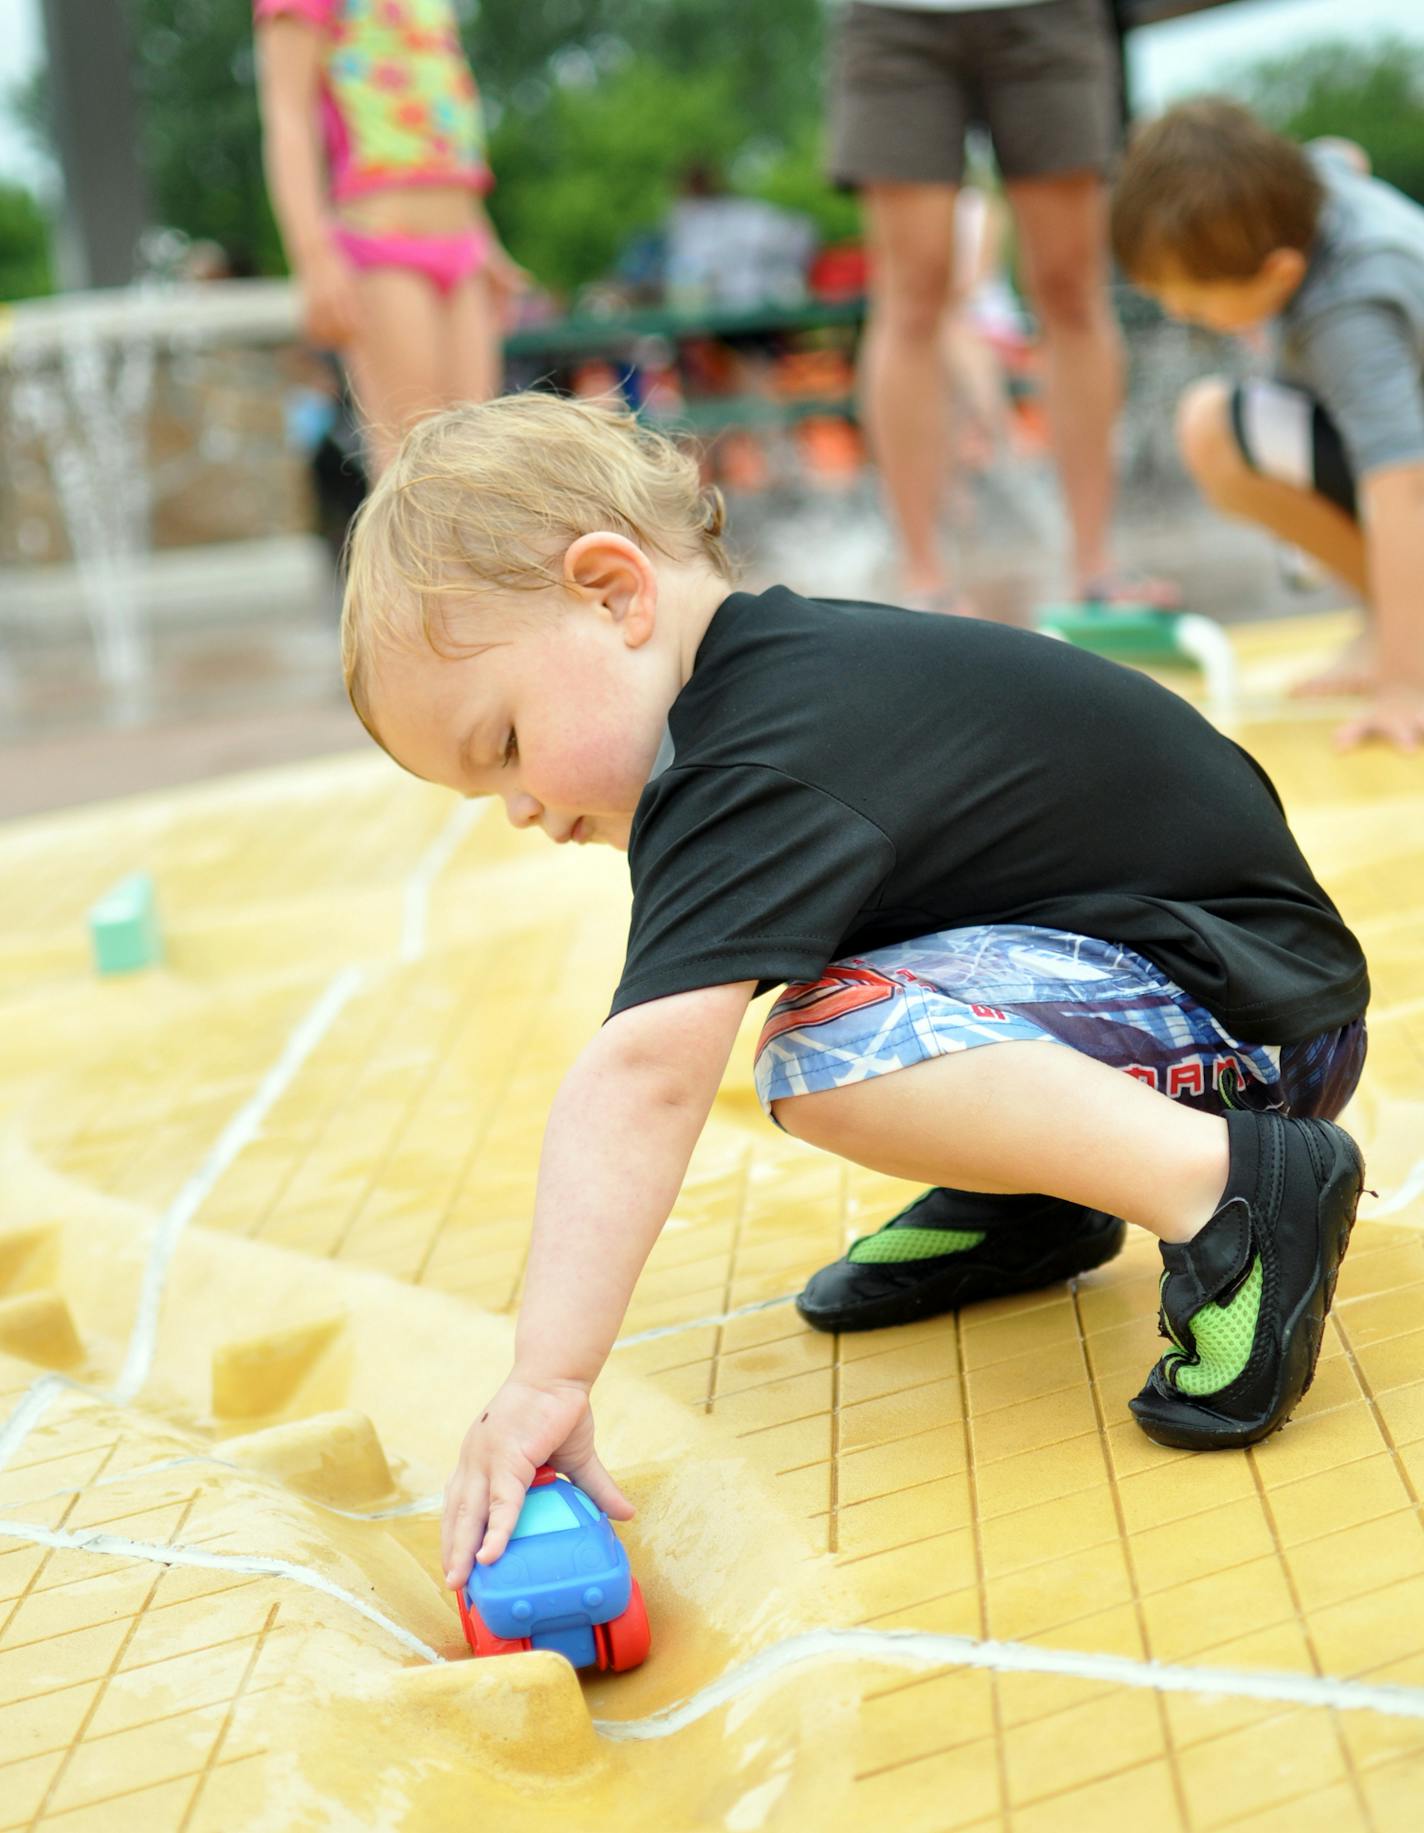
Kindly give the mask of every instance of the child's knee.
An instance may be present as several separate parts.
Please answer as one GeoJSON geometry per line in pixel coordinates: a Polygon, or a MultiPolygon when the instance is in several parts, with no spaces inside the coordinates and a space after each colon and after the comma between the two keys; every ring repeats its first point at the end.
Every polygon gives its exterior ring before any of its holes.
{"type": "Polygon", "coordinates": [[[1185,464],[1198,483],[1209,489],[1243,469],[1243,460],[1232,429],[1229,383],[1218,377],[1208,377],[1191,384],[1182,395],[1176,412],[1176,433],[1178,448],[1185,464]]]}

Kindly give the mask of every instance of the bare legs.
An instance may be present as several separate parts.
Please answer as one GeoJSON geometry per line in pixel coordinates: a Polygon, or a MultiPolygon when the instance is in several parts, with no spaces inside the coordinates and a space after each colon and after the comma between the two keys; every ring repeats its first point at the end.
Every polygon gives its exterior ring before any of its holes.
{"type": "Polygon", "coordinates": [[[1019,231],[1023,277],[1043,333],[1046,401],[1059,477],[1070,527],[1074,584],[1078,591],[1110,573],[1109,531],[1114,495],[1112,436],[1122,401],[1122,352],[1108,290],[1107,193],[1102,180],[1088,173],[1013,182],[1006,187],[1019,231]]]}
{"type": "MultiPolygon", "coordinates": [[[[1368,603],[1369,587],[1365,542],[1359,524],[1320,494],[1254,472],[1244,460],[1230,423],[1230,384],[1219,378],[1207,378],[1190,386],[1179,404],[1177,423],[1178,443],[1186,466],[1210,503],[1225,513],[1257,524],[1318,559],[1368,603]]],[[[1298,684],[1298,693],[1352,693],[1370,690],[1375,684],[1374,644],[1368,629],[1327,670],[1298,684]]]]}
{"type": "Polygon", "coordinates": [[[374,476],[390,461],[406,428],[425,415],[461,400],[489,398],[500,383],[498,333],[485,276],[473,276],[444,297],[424,275],[396,266],[364,270],[358,280],[361,314],[359,333],[344,355],[366,434],[369,465],[374,476]]]}
{"type": "MultiPolygon", "coordinates": [[[[871,311],[862,360],[866,423],[902,549],[905,587],[912,592],[935,592],[947,585],[935,531],[947,467],[947,416],[943,384],[942,324],[952,279],[954,186],[868,185],[863,201],[872,265],[871,311]]],[[[1072,540],[1072,568],[1078,590],[1109,572],[1108,530],[1113,500],[1112,432],[1121,403],[1123,361],[1107,288],[1106,190],[1101,180],[1090,174],[1012,182],[1007,189],[1019,231],[1024,274],[1044,336],[1047,403],[1072,540]]]]}
{"type": "Polygon", "coordinates": [[[1042,1193],[1121,1216],[1170,1241],[1187,1241],[1207,1222],[1220,1200],[1229,1168],[1226,1120],[1187,1108],[1081,1053],[1054,1044],[1006,1043],[945,1056],[849,1087],[779,1100],[775,1116],[795,1136],[882,1173],[924,1183],[974,1190],[1042,1193]]]}
{"type": "Polygon", "coordinates": [[[946,482],[948,418],[941,337],[952,274],[954,186],[874,185],[865,190],[866,225],[871,257],[871,305],[861,364],[866,425],[902,550],[903,589],[909,594],[929,596],[947,589],[948,580],[938,543],[938,516],[946,482]]]}

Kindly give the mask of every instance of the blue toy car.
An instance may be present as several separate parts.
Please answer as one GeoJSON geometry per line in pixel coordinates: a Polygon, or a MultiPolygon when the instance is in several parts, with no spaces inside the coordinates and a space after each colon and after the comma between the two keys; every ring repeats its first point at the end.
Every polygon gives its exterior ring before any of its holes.
{"type": "Polygon", "coordinates": [[[650,1631],[641,1592],[608,1518],[581,1489],[546,1466],[537,1471],[504,1554],[488,1566],[476,1565],[458,1597],[461,1620],[469,1646],[479,1657],[548,1648],[564,1655],[576,1667],[622,1672],[640,1665],[650,1648],[650,1631]]]}

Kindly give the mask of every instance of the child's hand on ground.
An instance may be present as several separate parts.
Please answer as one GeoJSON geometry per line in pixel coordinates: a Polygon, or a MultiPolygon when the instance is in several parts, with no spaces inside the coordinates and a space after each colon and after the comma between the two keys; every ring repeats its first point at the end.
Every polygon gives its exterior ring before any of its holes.
{"type": "Polygon", "coordinates": [[[303,328],[310,343],[320,349],[340,349],[350,342],[357,329],[359,309],[357,286],[351,267],[336,249],[331,248],[314,255],[302,265],[300,276],[303,328]]]}
{"type": "Polygon", "coordinates": [[[535,1381],[514,1372],[465,1435],[457,1468],[446,1487],[441,1539],[443,1568],[451,1590],[463,1586],[478,1555],[479,1563],[488,1565],[503,1552],[518,1518],[524,1496],[540,1464],[551,1464],[576,1482],[609,1516],[626,1521],[636,1512],[600,1462],[594,1448],[594,1427],[587,1385],[573,1380],[535,1381]]]}
{"type": "Polygon", "coordinates": [[[1379,691],[1361,714],[1338,729],[1335,736],[1338,749],[1350,749],[1367,740],[1378,738],[1405,752],[1416,752],[1424,743],[1424,690],[1412,687],[1397,687],[1379,691]]]}

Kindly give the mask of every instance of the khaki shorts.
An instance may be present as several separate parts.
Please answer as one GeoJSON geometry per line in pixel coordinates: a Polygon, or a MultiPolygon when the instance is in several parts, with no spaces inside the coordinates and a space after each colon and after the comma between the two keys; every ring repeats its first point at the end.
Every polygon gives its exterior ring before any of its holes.
{"type": "Polygon", "coordinates": [[[1008,180],[1082,171],[1104,173],[1113,157],[1120,131],[1120,63],[1107,0],[1047,0],[967,11],[940,11],[853,2],[842,15],[831,66],[829,172],[834,183],[851,188],[877,183],[957,184],[963,176],[965,130],[975,122],[988,127],[1001,173],[1008,180]]]}

